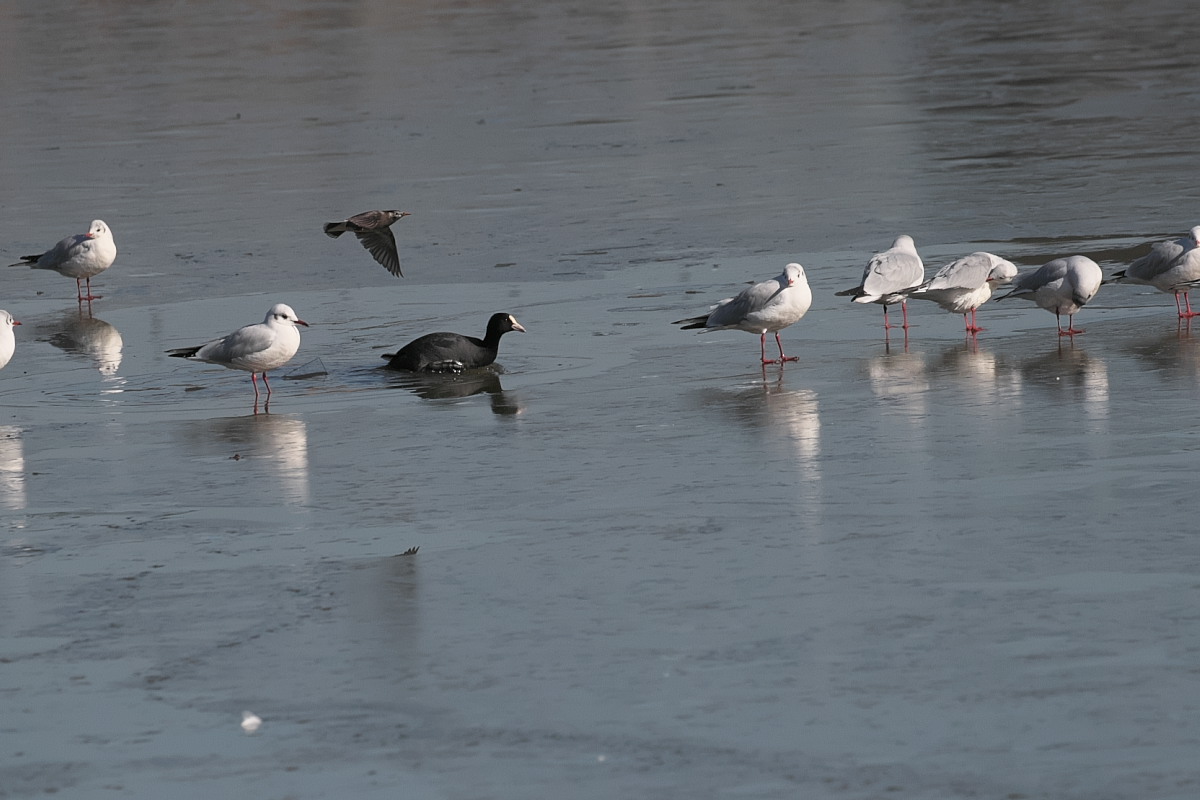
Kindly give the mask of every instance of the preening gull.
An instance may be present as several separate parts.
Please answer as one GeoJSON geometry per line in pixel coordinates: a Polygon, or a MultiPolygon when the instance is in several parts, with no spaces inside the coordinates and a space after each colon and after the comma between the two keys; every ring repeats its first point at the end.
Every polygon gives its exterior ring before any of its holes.
{"type": "Polygon", "coordinates": [[[904,292],[908,297],[932,300],[948,312],[963,314],[966,333],[977,333],[984,330],[976,324],[976,310],[991,297],[995,286],[1008,283],[1019,273],[1012,263],[993,254],[980,251],[956,260],[944,266],[929,280],[915,288],[904,292]]]}
{"type": "Polygon", "coordinates": [[[1078,254],[1052,260],[1036,270],[1019,275],[1014,281],[1012,291],[997,298],[997,301],[1012,297],[1030,300],[1042,308],[1055,313],[1059,335],[1072,335],[1085,332],[1073,327],[1073,316],[1099,291],[1103,278],[1100,267],[1090,258],[1078,254]],[[1061,318],[1064,314],[1068,316],[1068,329],[1061,329],[1061,318]]]}

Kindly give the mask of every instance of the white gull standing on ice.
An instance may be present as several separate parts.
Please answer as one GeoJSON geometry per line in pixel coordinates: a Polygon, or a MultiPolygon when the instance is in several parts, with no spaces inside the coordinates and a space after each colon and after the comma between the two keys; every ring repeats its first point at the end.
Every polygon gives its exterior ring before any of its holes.
{"type": "Polygon", "coordinates": [[[245,326],[220,339],[201,345],[165,351],[171,356],[209,363],[250,372],[257,402],[259,395],[255,374],[262,374],[269,400],[271,391],[266,372],[283,366],[297,353],[300,343],[300,335],[296,325],[307,326],[289,305],[278,303],[268,311],[263,322],[245,326]]]}
{"type": "Polygon", "coordinates": [[[733,297],[725,299],[715,305],[710,313],[673,322],[685,329],[700,329],[701,333],[714,330],[739,330],[760,334],[760,356],[763,364],[797,361],[798,357],[784,355],[779,331],[793,324],[803,317],[811,305],[812,295],[803,267],[797,263],[789,263],[782,274],[774,278],[754,284],[733,297]],[[765,357],[765,337],[767,332],[774,332],[780,356],[778,360],[765,357]]]}
{"type": "Polygon", "coordinates": [[[903,328],[907,331],[908,327],[905,290],[919,286],[924,281],[924,265],[915,247],[914,239],[907,235],[900,235],[895,240],[891,248],[873,255],[866,265],[860,285],[836,293],[837,296],[851,296],[856,303],[878,303],[884,306],[884,330],[891,329],[887,312],[888,305],[901,303],[903,315],[903,328]]]}
{"type": "Polygon", "coordinates": [[[1014,280],[1012,292],[996,298],[997,301],[1012,297],[1030,300],[1042,308],[1055,313],[1059,335],[1074,335],[1085,331],[1073,328],[1073,316],[1096,295],[1103,280],[1103,274],[1096,262],[1085,256],[1073,255],[1052,260],[1034,271],[1021,274],[1014,280]],[[1068,329],[1062,329],[1060,317],[1064,314],[1068,316],[1068,329]]]}
{"type": "Polygon", "coordinates": [[[10,313],[4,310],[0,310],[0,369],[7,365],[15,352],[15,339],[13,326],[22,324],[14,319],[10,313]]]}
{"type": "Polygon", "coordinates": [[[1165,293],[1174,293],[1179,319],[1189,319],[1200,314],[1190,308],[1189,291],[1200,283],[1200,226],[1194,226],[1186,237],[1174,240],[1161,241],[1154,244],[1150,252],[1132,262],[1127,269],[1115,273],[1111,278],[1115,282],[1149,285],[1165,293]],[[1183,298],[1184,306],[1180,306],[1180,294],[1183,298]]]}
{"type": "Polygon", "coordinates": [[[993,254],[979,251],[958,259],[944,266],[929,280],[915,288],[904,292],[908,297],[932,300],[948,312],[963,314],[966,332],[974,334],[984,330],[976,324],[975,311],[991,297],[995,286],[1008,283],[1019,273],[1012,263],[993,254]]]}
{"type": "Polygon", "coordinates": [[[117,251],[111,231],[103,220],[92,220],[89,232],[63,238],[54,247],[39,255],[23,256],[21,261],[11,265],[52,270],[77,281],[77,294],[79,302],[90,301],[101,297],[91,295],[90,278],[108,269],[114,263],[117,251]],[[87,296],[83,294],[80,280],[87,280],[87,296]]]}

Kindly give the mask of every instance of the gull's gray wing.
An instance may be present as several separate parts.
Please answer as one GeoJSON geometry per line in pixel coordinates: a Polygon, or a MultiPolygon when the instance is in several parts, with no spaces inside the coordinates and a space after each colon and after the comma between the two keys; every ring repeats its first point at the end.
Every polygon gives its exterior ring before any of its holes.
{"type": "Polygon", "coordinates": [[[962,289],[967,290],[980,288],[987,280],[995,263],[988,254],[977,252],[956,260],[942,267],[922,288],[928,290],[962,289]]]}
{"type": "Polygon", "coordinates": [[[868,263],[864,275],[862,292],[867,295],[884,296],[896,294],[921,282],[924,274],[923,263],[918,255],[893,249],[875,255],[868,263]]]}
{"type": "Polygon", "coordinates": [[[707,327],[736,326],[743,322],[749,315],[761,310],[768,305],[781,290],[782,284],[776,279],[770,279],[749,287],[734,297],[721,301],[709,316],[707,327]]]}

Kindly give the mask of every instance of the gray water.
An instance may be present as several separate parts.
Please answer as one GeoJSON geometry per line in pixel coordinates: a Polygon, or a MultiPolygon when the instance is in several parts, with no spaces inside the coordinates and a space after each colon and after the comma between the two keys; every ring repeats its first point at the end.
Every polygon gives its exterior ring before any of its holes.
{"type": "Polygon", "coordinates": [[[1030,266],[1076,252],[1118,270],[1150,242],[1194,226],[1198,51],[1177,3],[965,2],[321,2],[82,4],[45,0],[0,8],[0,203],[5,264],[105,218],[121,252],[92,286],[104,298],[80,312],[71,281],[49,272],[8,269],[0,303],[20,320],[17,354],[0,376],[0,797],[533,798],[1196,798],[1200,555],[1193,529],[1200,333],[1177,323],[1171,298],[1144,287],[1109,286],[1075,319],[1088,333],[1060,341],[1049,313],[1016,301],[983,307],[978,341],[964,340],[960,318],[914,301],[910,337],[882,335],[879,310],[834,298],[897,233],[912,234],[930,269],[981,248],[1030,266]],[[816,299],[808,317],[782,334],[797,363],[760,369],[754,337],[735,332],[698,336],[669,326],[794,260],[805,265],[816,299]],[[167,358],[162,353],[258,321],[273,302],[289,302],[310,325],[294,363],[275,374],[271,413],[255,413],[246,374],[167,358]],[[492,311],[511,311],[530,331],[505,337],[496,373],[437,381],[381,372],[379,355],[431,329],[477,334],[492,311]],[[393,279],[353,241],[323,237],[321,223],[374,207],[412,211],[396,225],[406,278],[393,279]],[[238,727],[245,708],[265,720],[253,736],[238,727]]]}

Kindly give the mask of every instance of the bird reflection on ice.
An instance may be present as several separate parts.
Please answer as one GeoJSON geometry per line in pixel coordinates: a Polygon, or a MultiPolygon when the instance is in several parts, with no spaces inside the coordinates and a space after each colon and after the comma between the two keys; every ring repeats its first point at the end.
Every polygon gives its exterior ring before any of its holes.
{"type": "Polygon", "coordinates": [[[1200,339],[1191,332],[1191,319],[1181,321],[1177,329],[1171,332],[1137,338],[1130,337],[1131,343],[1125,348],[1142,362],[1151,366],[1162,375],[1180,374],[1193,379],[1200,377],[1200,339]]]}
{"type": "Polygon", "coordinates": [[[933,379],[944,377],[952,379],[956,385],[955,394],[960,398],[982,405],[998,402],[1004,397],[1019,389],[1019,380],[1011,374],[1011,369],[1002,369],[1003,364],[992,351],[981,348],[977,340],[973,338],[967,342],[947,348],[928,368],[928,372],[933,379]]]}
{"type": "Polygon", "coordinates": [[[924,418],[928,411],[928,400],[930,385],[926,372],[922,354],[898,351],[885,353],[867,360],[867,373],[872,392],[881,400],[887,401],[887,406],[914,418],[924,418]]]}
{"type": "Polygon", "coordinates": [[[389,379],[393,386],[407,389],[420,397],[430,400],[465,398],[477,394],[487,394],[491,402],[492,411],[499,415],[518,415],[524,412],[524,404],[518,396],[503,389],[499,373],[490,366],[457,373],[419,373],[390,371],[389,379]]]}
{"type": "Polygon", "coordinates": [[[779,365],[769,372],[764,365],[761,381],[755,381],[753,387],[740,386],[735,391],[713,388],[700,391],[700,402],[704,408],[717,409],[761,434],[768,450],[776,452],[796,468],[803,499],[813,501],[818,498],[821,475],[821,430],[818,398],[816,392],[806,388],[791,389],[786,386],[789,369],[779,365]]]}
{"type": "Polygon", "coordinates": [[[819,404],[816,392],[809,389],[787,389],[784,385],[785,368],[777,368],[777,375],[774,380],[764,380],[762,388],[763,396],[762,408],[769,426],[777,431],[786,431],[786,435],[777,437],[777,441],[785,442],[794,450],[801,468],[802,477],[809,480],[818,480],[820,476],[818,461],[821,452],[819,404]]]}
{"type": "Polygon", "coordinates": [[[0,427],[0,508],[11,510],[21,510],[27,507],[27,490],[25,478],[25,466],[23,442],[23,431],[20,427],[4,425],[0,427]]]}
{"type": "Polygon", "coordinates": [[[279,497],[292,504],[307,504],[310,499],[310,477],[306,423],[301,419],[279,414],[252,414],[244,416],[205,421],[194,426],[195,438],[206,443],[217,442],[237,448],[233,457],[240,459],[246,458],[266,464],[267,470],[277,480],[279,497]]]}
{"type": "MultiPolygon", "coordinates": [[[[1093,422],[1106,423],[1109,415],[1110,395],[1107,365],[1103,359],[1092,356],[1073,341],[1064,343],[1060,341],[1057,348],[1044,354],[1025,361],[1020,366],[1018,391],[1023,393],[1026,388],[1036,387],[1057,392],[1067,392],[1080,401],[1085,417],[1093,422]]],[[[1099,430],[1106,430],[1108,425],[1103,425],[1099,430]]]]}
{"type": "Polygon", "coordinates": [[[56,326],[56,332],[48,337],[51,344],[63,350],[88,356],[94,361],[99,371],[106,379],[119,381],[116,374],[122,360],[123,341],[119,332],[114,326],[83,311],[72,311],[63,316],[56,326]]]}

